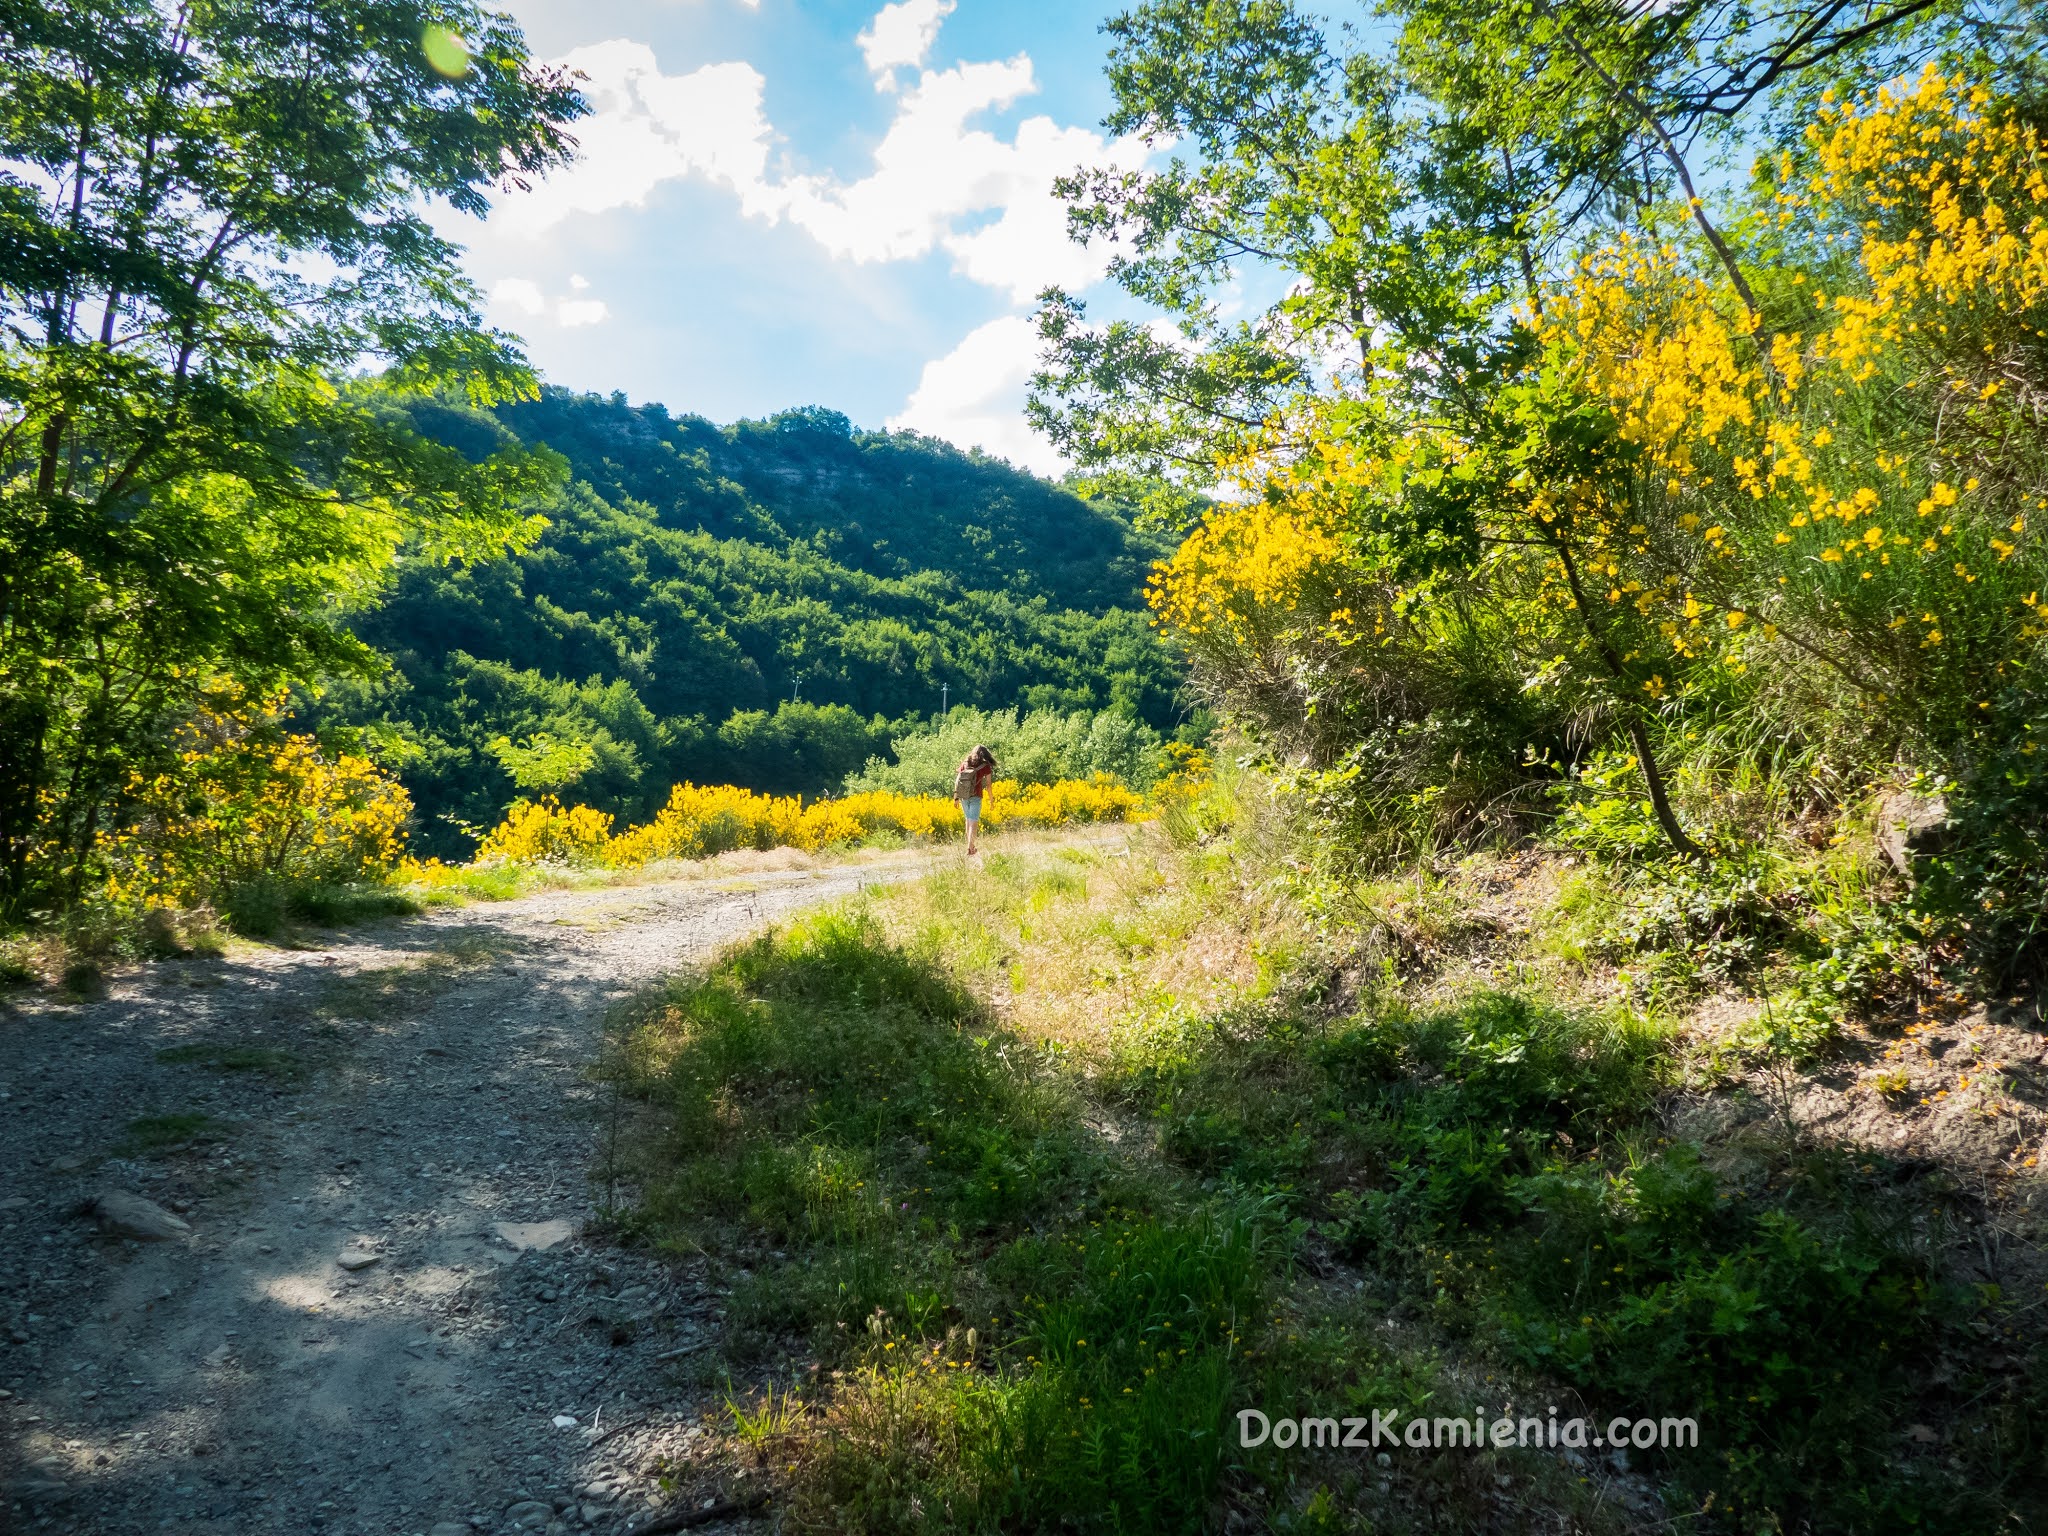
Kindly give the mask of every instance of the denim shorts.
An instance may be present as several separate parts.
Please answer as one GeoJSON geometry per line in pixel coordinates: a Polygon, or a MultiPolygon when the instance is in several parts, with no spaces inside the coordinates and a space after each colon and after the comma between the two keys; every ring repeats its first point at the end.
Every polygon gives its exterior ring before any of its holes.
{"type": "Polygon", "coordinates": [[[966,820],[972,822],[978,822],[981,813],[982,797],[978,796],[965,797],[961,802],[962,811],[966,820]]]}

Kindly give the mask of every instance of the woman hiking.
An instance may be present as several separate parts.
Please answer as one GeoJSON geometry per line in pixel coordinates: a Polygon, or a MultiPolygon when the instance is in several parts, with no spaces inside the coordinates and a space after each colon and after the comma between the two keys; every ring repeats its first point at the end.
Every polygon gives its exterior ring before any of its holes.
{"type": "Polygon", "coordinates": [[[963,760],[956,771],[953,798],[961,806],[966,828],[966,855],[971,856],[977,852],[977,836],[983,796],[992,780],[997,766],[994,756],[986,745],[977,745],[963,760]]]}

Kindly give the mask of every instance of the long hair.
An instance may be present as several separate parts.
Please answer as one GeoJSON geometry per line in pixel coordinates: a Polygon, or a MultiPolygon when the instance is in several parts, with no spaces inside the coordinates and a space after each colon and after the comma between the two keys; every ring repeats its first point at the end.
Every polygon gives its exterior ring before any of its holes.
{"type": "Polygon", "coordinates": [[[979,768],[993,766],[996,760],[987,745],[976,745],[965,759],[964,766],[979,768]]]}

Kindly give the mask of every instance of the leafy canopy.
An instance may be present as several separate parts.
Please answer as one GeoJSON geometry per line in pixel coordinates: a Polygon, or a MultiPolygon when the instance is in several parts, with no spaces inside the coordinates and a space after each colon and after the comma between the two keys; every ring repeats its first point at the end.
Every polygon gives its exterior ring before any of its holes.
{"type": "Polygon", "coordinates": [[[555,474],[548,456],[514,451],[477,463],[419,437],[386,402],[391,392],[453,384],[481,402],[531,395],[535,384],[515,341],[480,325],[477,294],[425,217],[430,202],[481,213],[493,187],[520,188],[571,153],[565,124],[586,109],[569,78],[533,64],[513,23],[469,3],[363,0],[343,6],[300,0],[5,0],[0,5],[0,759],[0,902],[19,912],[36,884],[75,896],[128,779],[159,760],[201,691],[226,679],[251,690],[369,662],[339,616],[372,594],[401,546],[439,558],[502,551],[535,531],[521,509],[555,474]]]}

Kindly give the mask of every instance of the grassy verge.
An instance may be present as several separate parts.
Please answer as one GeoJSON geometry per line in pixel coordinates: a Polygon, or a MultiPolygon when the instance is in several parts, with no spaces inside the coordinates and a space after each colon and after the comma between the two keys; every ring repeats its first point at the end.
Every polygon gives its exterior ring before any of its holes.
{"type": "Polygon", "coordinates": [[[674,1114],[665,1147],[674,1169],[653,1184],[640,1219],[653,1233],[721,1231],[723,1245],[760,1265],[733,1303],[742,1349],[770,1359],[783,1339],[824,1350],[842,1367],[836,1391],[737,1422],[759,1441],[780,1428],[803,1463],[806,1502],[870,1521],[978,1528],[1053,1523],[1076,1496],[1133,1524],[1162,1529],[1198,1517],[1212,1493],[1239,1329],[1257,1306],[1263,1233],[1255,1212],[1184,1200],[1170,1184],[1128,1172],[1087,1133],[1081,1100],[1025,1043],[1002,1032],[961,980],[929,957],[892,944],[871,912],[826,913],[733,952],[707,975],[680,981],[647,1004],[627,1039],[626,1069],[642,1091],[659,1091],[674,1114]],[[1020,1483],[1012,1473],[1020,1461],[1050,1475],[1020,1483]]]}
{"type": "Polygon", "coordinates": [[[1678,1517],[1703,1530],[1985,1530],[2042,1513],[2048,1372],[2036,1296],[2004,1293],[1954,1261],[1970,1202],[1938,1166],[1813,1134],[1710,1073],[1677,1015],[1589,981],[1612,967],[1585,954],[1589,899],[1555,871],[1533,872],[1522,894],[1543,910],[1504,954],[1495,929],[1424,890],[1440,964],[1397,963],[1374,933],[1330,940],[1232,851],[1156,837],[1121,857],[1086,848],[988,859],[760,938],[642,1000],[621,1027],[616,1072],[662,1127],[637,1148],[645,1198],[627,1221],[648,1240],[709,1252],[731,1278],[732,1444],[777,1469],[805,1520],[843,1530],[1192,1530],[1238,1522],[1273,1530],[1640,1528],[1678,1517]],[[1234,1415],[1249,1407],[1279,1415],[1687,1416],[1700,1425],[1694,1449],[1240,1450],[1234,1415]]]}

